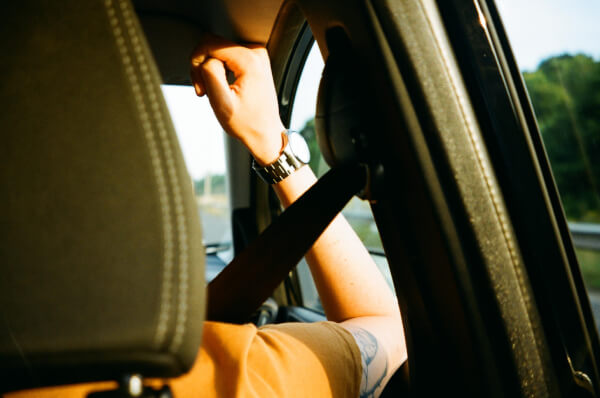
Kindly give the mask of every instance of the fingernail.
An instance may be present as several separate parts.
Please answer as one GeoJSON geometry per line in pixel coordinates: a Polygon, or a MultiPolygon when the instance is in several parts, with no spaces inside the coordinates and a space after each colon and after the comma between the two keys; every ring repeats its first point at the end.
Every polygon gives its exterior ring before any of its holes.
{"type": "Polygon", "coordinates": [[[204,56],[195,56],[197,57],[193,57],[191,61],[192,66],[196,67],[200,65],[204,62],[205,58],[204,56]]]}
{"type": "Polygon", "coordinates": [[[194,83],[194,88],[197,96],[202,96],[202,92],[200,87],[198,83],[194,83]]]}

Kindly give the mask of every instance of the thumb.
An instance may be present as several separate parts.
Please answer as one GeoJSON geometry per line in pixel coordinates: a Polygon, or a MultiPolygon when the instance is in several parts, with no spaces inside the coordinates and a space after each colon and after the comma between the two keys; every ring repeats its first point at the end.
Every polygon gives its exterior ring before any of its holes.
{"type": "Polygon", "coordinates": [[[226,77],[226,70],[223,62],[214,58],[210,58],[201,65],[202,77],[205,89],[212,107],[218,119],[224,121],[228,121],[233,111],[233,96],[226,77]]]}

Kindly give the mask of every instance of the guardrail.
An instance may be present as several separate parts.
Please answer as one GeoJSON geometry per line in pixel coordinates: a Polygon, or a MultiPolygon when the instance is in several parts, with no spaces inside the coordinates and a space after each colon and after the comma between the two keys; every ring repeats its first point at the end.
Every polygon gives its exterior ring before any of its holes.
{"type": "MultiPolygon", "coordinates": [[[[581,249],[600,251],[600,224],[596,223],[589,223],[569,222],[568,224],[575,247],[581,249]]],[[[366,213],[354,211],[347,211],[343,214],[350,220],[368,221],[372,219],[372,215],[370,213],[366,213]]]]}
{"type": "Polygon", "coordinates": [[[600,224],[590,223],[580,223],[570,222],[568,224],[575,247],[582,249],[595,250],[600,251],[600,224]]]}

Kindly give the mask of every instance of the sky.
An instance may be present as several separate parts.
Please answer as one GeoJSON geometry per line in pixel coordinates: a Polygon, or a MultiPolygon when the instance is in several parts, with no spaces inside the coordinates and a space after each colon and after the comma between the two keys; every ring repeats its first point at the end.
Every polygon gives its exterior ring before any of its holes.
{"type": "Polygon", "coordinates": [[[550,56],[567,52],[572,54],[582,52],[592,56],[596,59],[600,59],[600,0],[495,0],[498,8],[518,63],[521,70],[534,70],[542,60],[550,56]]]}
{"type": "MultiPolygon", "coordinates": [[[[543,59],[553,55],[582,52],[591,55],[596,59],[600,59],[600,0],[496,0],[497,5],[519,66],[521,70],[534,70],[543,59]]],[[[192,178],[200,179],[209,174],[222,174],[225,170],[225,158],[223,132],[211,109],[206,97],[200,98],[196,96],[192,87],[170,86],[163,86],[163,92],[179,137],[184,157],[192,178]]],[[[315,45],[309,55],[299,85],[294,105],[290,127],[299,131],[308,119],[312,118],[315,112],[317,92],[323,65],[320,53],[315,45]]]]}
{"type": "Polygon", "coordinates": [[[296,94],[290,122],[290,129],[299,131],[303,128],[305,124],[309,119],[313,118],[316,110],[316,102],[320,80],[324,64],[321,54],[316,45],[313,45],[305,63],[305,67],[301,76],[296,94]]]}
{"type": "Polygon", "coordinates": [[[224,133],[214,114],[206,96],[197,98],[193,86],[162,85],[163,93],[169,109],[174,126],[178,136],[185,161],[191,177],[196,180],[202,179],[208,174],[224,174],[225,167],[224,133]]]}

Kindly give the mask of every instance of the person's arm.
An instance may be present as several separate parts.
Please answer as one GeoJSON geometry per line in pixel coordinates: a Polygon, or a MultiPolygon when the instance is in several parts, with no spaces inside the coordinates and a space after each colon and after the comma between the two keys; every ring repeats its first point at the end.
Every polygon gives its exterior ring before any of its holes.
{"type": "MultiPolygon", "coordinates": [[[[363,371],[363,377],[361,381],[361,396],[378,396],[393,373],[406,359],[406,351],[402,323],[396,299],[370,255],[358,237],[342,215],[338,215],[305,256],[307,260],[328,319],[339,323],[353,335],[361,352],[363,371]]],[[[285,207],[291,204],[317,180],[309,167],[304,167],[274,186],[275,190],[285,207]]]]}
{"type": "MultiPolygon", "coordinates": [[[[362,396],[378,396],[389,378],[406,358],[402,321],[395,298],[369,254],[346,220],[340,214],[315,243],[306,256],[328,319],[338,323],[352,333],[360,349],[363,361],[362,396]]],[[[197,47],[192,59],[192,76],[196,93],[201,96],[207,94],[217,117],[226,132],[239,140],[246,146],[258,163],[266,165],[276,160],[282,149],[282,134],[284,127],[279,117],[277,101],[267,52],[264,47],[242,47],[216,37],[208,37],[197,47]],[[231,70],[236,80],[230,85],[226,78],[226,70],[231,70]]],[[[315,183],[316,178],[309,167],[305,166],[273,186],[283,205],[287,207],[315,183]]]]}

